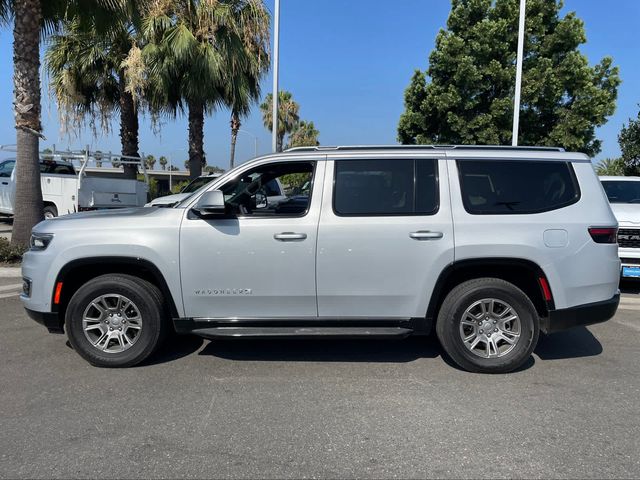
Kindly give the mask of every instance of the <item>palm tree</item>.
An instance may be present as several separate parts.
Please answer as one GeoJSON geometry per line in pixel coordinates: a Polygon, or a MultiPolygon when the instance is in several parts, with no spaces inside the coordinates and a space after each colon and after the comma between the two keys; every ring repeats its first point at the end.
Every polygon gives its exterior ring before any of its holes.
{"type": "MultiPolygon", "coordinates": [[[[94,25],[85,26],[80,16],[64,22],[61,33],[52,36],[45,58],[53,89],[58,102],[62,124],[70,123],[77,128],[86,119],[96,134],[95,119],[99,118],[103,130],[108,130],[114,113],[118,112],[120,123],[121,155],[139,157],[138,120],[138,112],[140,108],[140,93],[132,85],[131,78],[139,78],[140,62],[135,61],[139,56],[140,37],[133,22],[118,22],[105,34],[101,34],[94,25]]],[[[123,164],[125,178],[136,179],[137,166],[123,164]]]]}
{"type": "Polygon", "coordinates": [[[152,170],[153,170],[156,160],[154,156],[152,155],[147,155],[145,159],[146,167],[147,169],[152,170]]]}
{"type": "MultiPolygon", "coordinates": [[[[299,105],[294,101],[290,92],[286,91],[279,91],[278,96],[278,112],[277,151],[282,151],[283,144],[285,135],[292,132],[299,120],[299,105]]],[[[272,110],[273,96],[270,92],[260,106],[262,113],[264,126],[271,132],[273,128],[272,110]]]]}
{"type": "Polygon", "coordinates": [[[300,121],[296,125],[290,135],[287,147],[288,148],[307,146],[316,146],[320,145],[318,138],[320,132],[316,130],[313,122],[300,121]]]}
{"type": "Polygon", "coordinates": [[[40,60],[39,48],[41,32],[48,33],[54,30],[67,15],[74,15],[79,12],[87,18],[92,18],[94,23],[99,26],[105,18],[124,12],[126,0],[0,0],[0,22],[7,24],[13,17],[14,25],[13,33],[14,37],[13,51],[14,65],[14,102],[17,152],[16,157],[16,183],[14,217],[12,240],[13,245],[28,246],[32,227],[43,218],[43,208],[38,154],[41,135],[41,92],[39,72],[40,60]]]}
{"type": "Polygon", "coordinates": [[[625,166],[624,161],[620,158],[606,158],[599,162],[596,166],[596,171],[597,175],[602,176],[621,176],[625,175],[625,166]]]}
{"type": "Polygon", "coordinates": [[[159,159],[159,163],[163,172],[166,168],[166,166],[168,162],[167,158],[164,156],[160,156],[159,159]]]}
{"type": "MultiPolygon", "coordinates": [[[[241,126],[241,119],[249,114],[252,104],[258,101],[260,94],[260,81],[269,68],[269,53],[267,49],[268,44],[256,44],[251,48],[245,48],[246,62],[239,62],[237,71],[232,72],[232,79],[227,84],[225,95],[225,103],[231,111],[231,135],[230,168],[234,167],[237,136],[241,126]]],[[[260,19],[266,24],[260,27],[268,29],[269,17],[265,14],[260,19]]]]}
{"type": "Polygon", "coordinates": [[[225,99],[229,98],[229,84],[237,78],[239,72],[251,70],[248,53],[267,49],[269,34],[269,16],[262,0],[221,0],[213,1],[191,0],[177,0],[172,2],[158,2],[150,9],[145,22],[145,33],[149,43],[143,51],[149,74],[161,88],[154,97],[157,101],[157,108],[175,115],[177,111],[187,110],[189,130],[188,138],[190,171],[190,177],[195,178],[201,174],[204,163],[204,117],[225,103],[225,99]]]}

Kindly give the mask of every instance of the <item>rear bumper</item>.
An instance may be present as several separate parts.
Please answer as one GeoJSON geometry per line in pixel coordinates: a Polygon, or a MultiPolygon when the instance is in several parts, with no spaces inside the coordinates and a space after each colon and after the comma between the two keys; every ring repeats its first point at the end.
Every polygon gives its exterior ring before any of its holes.
{"type": "Polygon", "coordinates": [[[581,305],[565,309],[554,310],[550,311],[548,317],[542,319],[541,328],[544,333],[552,333],[579,326],[584,326],[603,322],[608,320],[614,316],[618,307],[620,299],[620,294],[618,293],[608,300],[581,305]]]}
{"type": "Polygon", "coordinates": [[[31,310],[25,307],[25,310],[30,318],[42,325],[46,327],[50,333],[64,333],[63,326],[57,312],[42,312],[31,310]]]}

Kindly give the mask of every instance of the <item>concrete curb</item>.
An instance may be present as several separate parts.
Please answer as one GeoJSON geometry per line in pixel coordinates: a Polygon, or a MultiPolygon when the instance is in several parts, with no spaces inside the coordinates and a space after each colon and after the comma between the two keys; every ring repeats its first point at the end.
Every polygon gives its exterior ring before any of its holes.
{"type": "Polygon", "coordinates": [[[21,268],[19,267],[0,267],[0,278],[20,278],[22,277],[21,272],[21,268]]]}

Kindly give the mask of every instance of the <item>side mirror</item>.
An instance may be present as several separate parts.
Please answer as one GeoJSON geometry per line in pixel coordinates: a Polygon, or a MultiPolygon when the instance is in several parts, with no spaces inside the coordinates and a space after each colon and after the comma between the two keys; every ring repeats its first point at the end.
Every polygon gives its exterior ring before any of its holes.
{"type": "Polygon", "coordinates": [[[268,200],[266,194],[265,194],[261,192],[254,195],[253,200],[255,204],[255,208],[257,209],[261,209],[269,207],[268,206],[268,200]]]}
{"type": "Polygon", "coordinates": [[[223,192],[219,190],[213,190],[207,192],[202,195],[196,204],[192,209],[194,211],[201,217],[207,217],[224,215],[226,211],[223,192]]]}

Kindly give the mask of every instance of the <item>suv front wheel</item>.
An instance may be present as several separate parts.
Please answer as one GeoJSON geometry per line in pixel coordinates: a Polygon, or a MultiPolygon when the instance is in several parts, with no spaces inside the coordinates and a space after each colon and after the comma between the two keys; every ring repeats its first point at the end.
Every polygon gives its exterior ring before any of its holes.
{"type": "Polygon", "coordinates": [[[167,320],[163,305],[161,292],[152,284],[140,278],[119,274],[110,274],[100,276],[91,280],[77,290],[71,299],[65,314],[65,329],[71,344],[78,354],[94,366],[109,367],[126,367],[135,365],[141,362],[154,352],[165,336],[167,329],[167,320]]]}
{"type": "Polygon", "coordinates": [[[532,302],[519,288],[504,280],[493,278],[480,278],[465,282],[455,287],[447,296],[442,305],[437,319],[436,330],[439,339],[445,351],[457,365],[468,371],[486,373],[506,373],[518,368],[529,358],[536,345],[539,334],[539,318],[532,302]]]}

